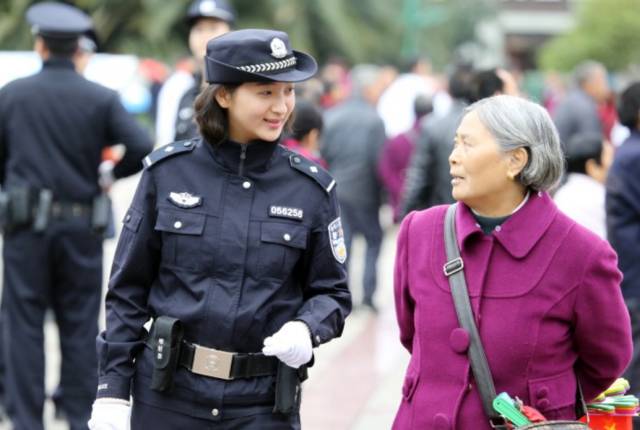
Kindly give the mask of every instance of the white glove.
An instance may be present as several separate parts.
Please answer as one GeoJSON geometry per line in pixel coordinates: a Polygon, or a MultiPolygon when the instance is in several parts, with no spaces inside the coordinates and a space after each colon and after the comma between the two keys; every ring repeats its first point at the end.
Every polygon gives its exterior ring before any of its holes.
{"type": "Polygon", "coordinates": [[[264,346],[262,350],[263,354],[270,356],[275,356],[281,361],[290,367],[297,368],[309,362],[312,357],[312,344],[310,331],[306,323],[299,321],[289,321],[277,332],[271,336],[264,339],[264,346]]]}
{"type": "Polygon", "coordinates": [[[130,403],[126,400],[114,398],[101,398],[94,401],[92,408],[91,418],[88,422],[88,426],[90,430],[130,430],[130,416],[131,410],[130,403]]]}

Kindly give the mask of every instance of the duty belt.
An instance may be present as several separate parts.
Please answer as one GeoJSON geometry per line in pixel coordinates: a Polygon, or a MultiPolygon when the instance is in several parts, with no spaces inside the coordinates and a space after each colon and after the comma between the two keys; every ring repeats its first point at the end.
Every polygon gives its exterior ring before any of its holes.
{"type": "Polygon", "coordinates": [[[231,380],[239,378],[249,378],[261,376],[276,375],[278,366],[278,358],[267,356],[261,353],[238,353],[228,352],[193,344],[183,340],[178,363],[193,373],[205,376],[226,380],[231,380]]]}

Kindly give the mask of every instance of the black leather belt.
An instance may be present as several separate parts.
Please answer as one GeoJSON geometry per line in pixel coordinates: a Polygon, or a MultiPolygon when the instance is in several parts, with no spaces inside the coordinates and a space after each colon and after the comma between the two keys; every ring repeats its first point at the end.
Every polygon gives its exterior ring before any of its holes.
{"type": "Polygon", "coordinates": [[[276,375],[279,360],[275,357],[266,356],[261,353],[235,353],[217,350],[182,341],[179,360],[179,364],[186,368],[193,373],[201,375],[220,379],[229,380],[240,378],[249,378],[261,376],[276,375]]]}

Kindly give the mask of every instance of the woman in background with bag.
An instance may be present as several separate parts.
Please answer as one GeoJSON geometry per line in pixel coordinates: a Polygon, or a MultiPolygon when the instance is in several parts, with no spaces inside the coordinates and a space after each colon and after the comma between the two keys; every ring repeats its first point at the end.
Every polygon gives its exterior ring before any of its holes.
{"type": "MultiPolygon", "coordinates": [[[[579,382],[586,400],[590,400],[608,387],[626,368],[632,353],[629,318],[620,291],[621,274],[617,268],[617,258],[609,244],[562,214],[546,192],[559,181],[563,168],[563,158],[557,133],[546,111],[534,103],[513,96],[494,96],[469,106],[456,134],[454,148],[449,159],[454,197],[458,202],[454,222],[456,235],[464,272],[473,316],[497,392],[506,392],[538,410],[549,420],[576,420],[576,396],[579,382]]],[[[459,324],[448,278],[443,269],[448,260],[445,249],[444,224],[447,206],[438,206],[424,211],[408,214],[401,226],[395,272],[395,298],[401,341],[411,355],[402,391],[402,399],[393,429],[491,429],[474,377],[468,354],[473,335],[459,324]]]]}

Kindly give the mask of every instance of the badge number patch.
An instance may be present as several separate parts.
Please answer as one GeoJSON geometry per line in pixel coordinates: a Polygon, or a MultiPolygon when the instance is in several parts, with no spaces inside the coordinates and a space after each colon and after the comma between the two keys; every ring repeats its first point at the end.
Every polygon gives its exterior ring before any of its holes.
{"type": "Polygon", "coordinates": [[[271,205],[269,209],[269,216],[271,217],[290,218],[288,219],[303,220],[303,209],[288,207],[271,205]]]}
{"type": "Polygon", "coordinates": [[[341,223],[340,216],[333,221],[328,225],[328,230],[332,253],[337,261],[344,264],[347,258],[347,251],[344,236],[344,232],[341,223]]]}

